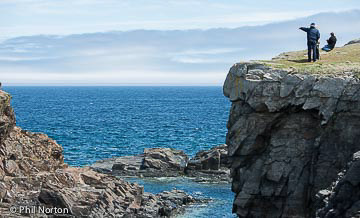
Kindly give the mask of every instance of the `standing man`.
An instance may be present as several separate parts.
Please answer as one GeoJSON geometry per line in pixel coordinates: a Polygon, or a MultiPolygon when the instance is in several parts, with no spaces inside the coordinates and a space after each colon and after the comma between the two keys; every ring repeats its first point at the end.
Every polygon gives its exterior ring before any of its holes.
{"type": "Polygon", "coordinates": [[[316,23],[311,23],[310,28],[302,27],[298,29],[305,31],[307,33],[307,37],[308,55],[308,62],[311,62],[311,52],[313,55],[313,61],[316,62],[317,58],[317,44],[319,41],[320,37],[320,33],[318,29],[316,29],[315,24],[316,23]]]}

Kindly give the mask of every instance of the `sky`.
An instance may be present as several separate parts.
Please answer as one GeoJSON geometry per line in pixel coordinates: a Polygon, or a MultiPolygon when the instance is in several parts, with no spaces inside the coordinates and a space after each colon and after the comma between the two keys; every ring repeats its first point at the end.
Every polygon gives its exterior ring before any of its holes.
{"type": "MultiPolygon", "coordinates": [[[[308,1],[260,0],[254,1],[216,0],[0,0],[0,80],[3,84],[68,85],[74,84],[105,85],[123,84],[154,85],[221,85],[231,64],[241,60],[269,58],[287,49],[302,49],[304,34],[297,30],[299,22],[289,23],[285,30],[278,25],[276,31],[269,32],[268,27],[261,29],[261,25],[284,22],[290,20],[301,20],[301,18],[324,12],[340,12],[352,24],[342,23],[340,16],[335,28],[344,35],[340,37],[341,44],[356,36],[360,26],[359,11],[347,17],[346,12],[360,8],[360,0],[324,0],[308,1]],[[245,26],[260,27],[253,30],[253,36],[245,36],[243,30],[216,29],[209,32],[201,32],[185,31],[191,29],[236,28],[245,26]],[[120,32],[132,30],[161,30],[165,32],[131,32],[127,35],[120,32]],[[285,36],[291,39],[286,45],[277,46],[285,36]],[[55,35],[48,38],[36,35],[55,35]],[[186,30],[181,32],[172,32],[168,30],[186,30]],[[103,35],[87,34],[104,32],[103,35]],[[32,36],[23,38],[15,37],[32,36]],[[117,33],[111,36],[111,32],[117,33]]],[[[322,18],[323,30],[330,31],[331,25],[326,22],[327,18],[322,18]]],[[[330,15],[335,24],[336,15],[330,15]]]]}
{"type": "Polygon", "coordinates": [[[356,0],[305,0],[301,1],[275,0],[255,0],[248,1],[232,0],[119,0],[0,0],[0,39],[4,39],[17,36],[41,34],[58,34],[62,35],[78,33],[97,32],[116,30],[151,29],[163,30],[176,29],[188,29],[199,28],[203,29],[219,27],[238,27],[246,25],[256,25],[308,16],[319,12],[338,11],[360,9],[360,2],[356,0]]]}

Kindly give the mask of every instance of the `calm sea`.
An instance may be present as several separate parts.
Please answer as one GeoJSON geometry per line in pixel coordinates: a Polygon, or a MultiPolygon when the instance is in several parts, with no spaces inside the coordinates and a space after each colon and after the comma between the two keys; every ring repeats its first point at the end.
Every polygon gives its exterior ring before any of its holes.
{"type": "MultiPolygon", "coordinates": [[[[64,149],[65,162],[73,166],[81,166],[88,165],[98,160],[111,157],[137,154],[142,153],[144,148],[155,147],[169,147],[183,150],[192,157],[199,150],[207,149],[225,142],[226,124],[230,107],[229,101],[223,96],[221,87],[24,87],[15,86],[3,88],[12,95],[12,103],[16,113],[17,125],[25,129],[35,132],[44,132],[61,144],[64,149]]],[[[203,208],[197,207],[187,213],[191,217],[231,217],[231,206],[233,198],[229,185],[204,185],[181,180],[158,180],[135,180],[145,186],[145,190],[154,193],[164,190],[168,190],[175,187],[203,197],[215,199],[211,204],[203,208]],[[211,214],[214,209],[218,212],[215,216],[211,214]]]]}

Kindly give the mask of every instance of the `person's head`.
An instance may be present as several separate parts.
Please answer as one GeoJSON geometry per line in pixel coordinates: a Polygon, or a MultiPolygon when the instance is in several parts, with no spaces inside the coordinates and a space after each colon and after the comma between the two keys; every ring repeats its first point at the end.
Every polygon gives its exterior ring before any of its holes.
{"type": "Polygon", "coordinates": [[[315,23],[311,23],[310,27],[315,28],[316,27],[315,23]]]}
{"type": "Polygon", "coordinates": [[[335,36],[335,35],[332,31],[330,34],[331,36],[335,36]]]}

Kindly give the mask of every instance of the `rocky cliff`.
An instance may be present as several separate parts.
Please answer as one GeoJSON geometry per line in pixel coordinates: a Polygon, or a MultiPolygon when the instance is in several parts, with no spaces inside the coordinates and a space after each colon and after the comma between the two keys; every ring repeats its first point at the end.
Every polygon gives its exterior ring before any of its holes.
{"type": "Polygon", "coordinates": [[[195,201],[192,197],[181,191],[176,190],[155,195],[143,192],[143,187],[136,184],[126,182],[113,176],[96,172],[89,168],[70,168],[64,162],[61,146],[44,134],[33,133],[25,131],[16,126],[14,111],[10,105],[10,95],[0,90],[0,217],[20,217],[24,216],[41,217],[52,217],[56,216],[65,217],[161,217],[170,216],[185,205],[195,201]]]}
{"type": "MultiPolygon", "coordinates": [[[[231,67],[223,87],[224,95],[230,99],[232,103],[229,120],[227,126],[228,130],[226,143],[229,147],[229,155],[231,162],[232,191],[236,194],[232,210],[240,217],[351,217],[360,216],[360,204],[359,193],[360,179],[359,162],[354,162],[350,168],[347,163],[352,162],[354,153],[360,150],[360,82],[356,71],[340,71],[326,62],[326,55],[323,61],[314,65],[307,64],[297,60],[293,60],[302,71],[296,71],[293,66],[288,69],[277,67],[277,63],[259,62],[238,63],[231,67]],[[326,69],[333,69],[333,72],[322,73],[322,64],[328,65],[326,69]],[[348,168],[347,175],[344,179],[339,179],[339,174],[348,168]],[[343,181],[338,184],[334,189],[335,181],[343,181]],[[317,71],[307,69],[318,67],[317,71]]],[[[355,47],[350,48],[359,51],[355,47]]]]}

